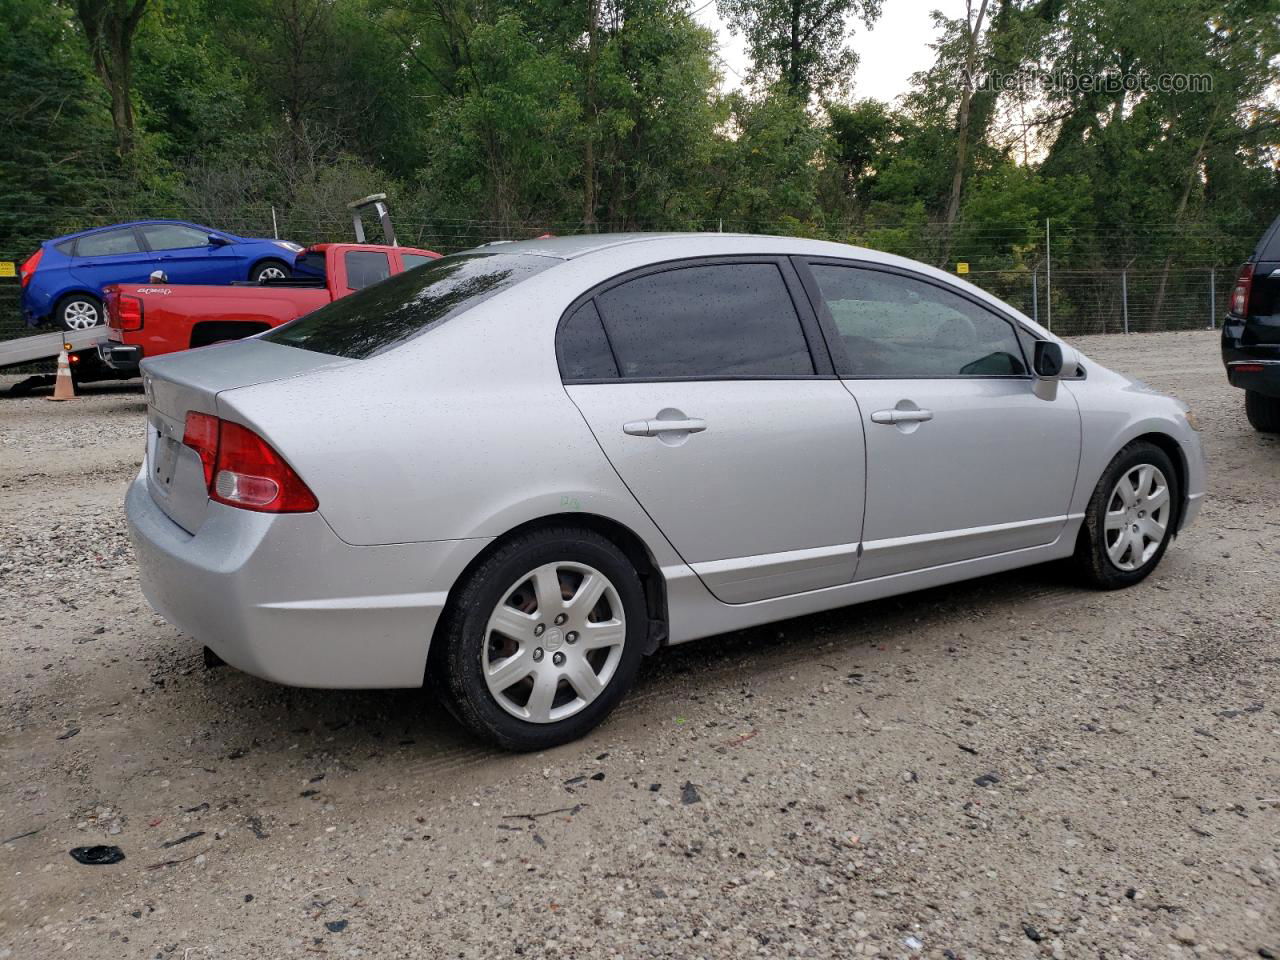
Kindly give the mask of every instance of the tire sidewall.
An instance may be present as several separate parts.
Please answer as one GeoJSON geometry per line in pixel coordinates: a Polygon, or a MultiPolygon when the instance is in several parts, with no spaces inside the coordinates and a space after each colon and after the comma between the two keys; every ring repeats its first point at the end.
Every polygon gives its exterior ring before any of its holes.
{"type": "Polygon", "coordinates": [[[70,331],[82,329],[93,329],[93,327],[85,328],[74,328],[68,325],[66,318],[66,308],[75,302],[83,302],[92,305],[98,315],[94,327],[103,325],[105,318],[103,305],[100,299],[89,294],[71,294],[59,301],[55,311],[57,326],[64,331],[70,331]]]}
{"type": "Polygon", "coordinates": [[[458,597],[444,640],[448,645],[441,664],[452,710],[465,725],[503,747],[518,750],[540,750],[577,739],[599,724],[622,698],[637,673],[646,645],[648,622],[643,591],[634,568],[618,548],[597,533],[561,530],[544,537],[529,536],[511,545],[480,566],[458,597]],[[519,579],[544,564],[553,562],[579,562],[596,568],[611,581],[623,605],[627,623],[623,654],[609,683],[599,696],[575,715],[555,723],[534,724],[511,715],[492,698],[483,673],[482,653],[488,623],[493,611],[519,579]]]}
{"type": "Polygon", "coordinates": [[[1101,478],[1090,502],[1086,521],[1090,524],[1091,562],[1100,584],[1110,588],[1119,588],[1135,584],[1144,579],[1157,567],[1175,534],[1180,515],[1181,493],[1178,474],[1168,454],[1154,444],[1139,441],[1122,450],[1113,460],[1101,478]],[[1141,566],[1131,571],[1122,570],[1113,563],[1107,550],[1105,531],[1105,515],[1114,488],[1123,475],[1144,463],[1157,467],[1164,476],[1169,490],[1170,516],[1164,537],[1152,557],[1141,566]]]}

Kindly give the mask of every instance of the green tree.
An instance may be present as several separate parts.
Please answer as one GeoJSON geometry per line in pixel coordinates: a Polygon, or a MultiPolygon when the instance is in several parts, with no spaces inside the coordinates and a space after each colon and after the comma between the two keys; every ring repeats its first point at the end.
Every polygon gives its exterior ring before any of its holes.
{"type": "Polygon", "coordinates": [[[870,28],[879,14],[882,0],[719,0],[719,10],[732,29],[744,36],[752,63],[752,76],[767,85],[780,81],[785,84],[791,96],[807,101],[811,95],[826,96],[847,86],[858,59],[847,43],[854,19],[870,28]]]}

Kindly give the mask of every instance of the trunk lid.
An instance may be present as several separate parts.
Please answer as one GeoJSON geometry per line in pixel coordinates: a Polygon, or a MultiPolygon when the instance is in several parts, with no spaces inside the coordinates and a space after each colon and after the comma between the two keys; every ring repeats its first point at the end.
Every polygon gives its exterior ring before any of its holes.
{"type": "Polygon", "coordinates": [[[145,468],[150,496],[165,514],[188,533],[195,534],[208,514],[209,500],[202,464],[196,451],[183,444],[186,417],[192,410],[217,416],[217,395],[223,391],[289,378],[324,368],[345,365],[354,361],[296,349],[251,338],[144,360],[141,367],[147,404],[147,431],[145,468]]]}

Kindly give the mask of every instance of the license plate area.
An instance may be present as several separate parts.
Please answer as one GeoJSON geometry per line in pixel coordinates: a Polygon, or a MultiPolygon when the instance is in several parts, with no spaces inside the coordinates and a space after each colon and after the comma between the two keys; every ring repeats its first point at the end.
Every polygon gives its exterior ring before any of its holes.
{"type": "Polygon", "coordinates": [[[173,428],[164,418],[154,413],[149,419],[148,467],[149,477],[153,487],[162,495],[167,495],[172,484],[182,445],[180,441],[174,434],[173,428]]]}

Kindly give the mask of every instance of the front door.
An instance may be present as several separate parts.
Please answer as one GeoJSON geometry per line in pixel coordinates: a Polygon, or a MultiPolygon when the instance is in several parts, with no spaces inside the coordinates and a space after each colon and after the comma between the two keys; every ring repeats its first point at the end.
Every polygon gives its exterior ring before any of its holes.
{"type": "Polygon", "coordinates": [[[164,271],[170,283],[213,283],[217,274],[208,232],[185,224],[167,223],[141,225],[140,230],[155,259],[155,268],[164,271]]]}
{"type": "Polygon", "coordinates": [[[1014,322],[957,290],[909,274],[827,262],[808,265],[845,355],[838,359],[846,385],[860,406],[866,436],[867,476],[866,516],[859,581],[1052,543],[1063,530],[1077,474],[1081,432],[1079,411],[1068,389],[1059,389],[1052,401],[1036,396],[1022,339],[1014,322]]]}
{"type": "Polygon", "coordinates": [[[614,468],[669,541],[718,599],[730,603],[749,602],[850,582],[855,573],[864,491],[863,435],[856,403],[830,369],[818,332],[790,265],[784,260],[758,259],[671,265],[617,282],[577,307],[560,326],[558,350],[566,387],[614,468]]]}

